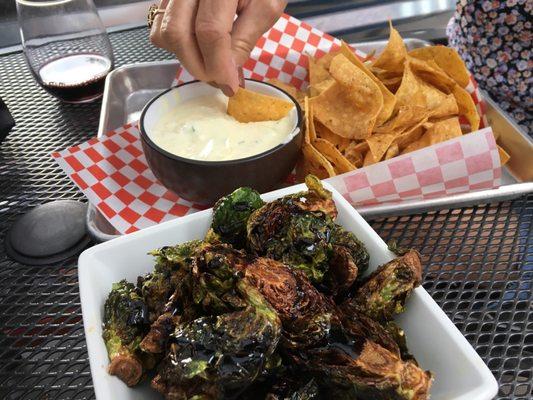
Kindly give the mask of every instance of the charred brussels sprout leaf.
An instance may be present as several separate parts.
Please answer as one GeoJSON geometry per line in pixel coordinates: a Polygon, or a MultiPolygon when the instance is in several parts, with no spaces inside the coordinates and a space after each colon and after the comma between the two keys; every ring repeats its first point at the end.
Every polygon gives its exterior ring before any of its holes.
{"type": "Polygon", "coordinates": [[[344,248],[348,251],[351,258],[358,268],[359,274],[363,274],[367,270],[369,263],[369,255],[367,250],[363,243],[357,239],[357,237],[351,232],[336,224],[335,225],[331,237],[331,242],[334,246],[338,246],[344,248]]]}
{"type": "Polygon", "coordinates": [[[103,336],[110,360],[109,373],[117,376],[129,386],[135,385],[140,379],[143,373],[142,357],[139,351],[139,345],[149,325],[147,308],[142,298],[134,285],[124,280],[113,285],[104,307],[104,327],[103,336]]]}
{"type": "Polygon", "coordinates": [[[412,354],[408,350],[406,338],[405,333],[394,321],[390,321],[384,326],[389,335],[395,342],[398,345],[402,360],[415,360],[412,354]]]}
{"type": "Polygon", "coordinates": [[[198,315],[217,315],[246,308],[246,304],[237,290],[237,284],[242,277],[242,266],[247,257],[245,253],[235,249],[226,244],[207,244],[198,252],[194,262],[191,295],[193,303],[198,310],[198,315]]]}
{"type": "Polygon", "coordinates": [[[165,271],[172,272],[180,268],[189,268],[191,260],[196,250],[202,245],[202,241],[198,240],[194,240],[173,246],[166,246],[156,250],[154,250],[149,253],[155,257],[156,261],[155,271],[165,271]]]}
{"type": "Polygon", "coordinates": [[[372,318],[377,320],[384,321],[390,320],[394,315],[403,311],[406,300],[411,293],[421,282],[421,265],[419,256],[416,251],[412,250],[401,257],[396,258],[388,263],[381,266],[367,278],[363,284],[358,288],[354,298],[350,300],[354,302],[361,310],[372,318]]]}
{"type": "Polygon", "coordinates": [[[354,234],[335,224],[331,234],[331,238],[332,252],[329,261],[329,266],[327,274],[325,278],[325,283],[333,295],[337,295],[342,294],[352,287],[358,277],[359,277],[367,270],[369,262],[369,255],[363,243],[358,240],[354,234]]]}
{"type": "Polygon", "coordinates": [[[156,259],[156,264],[154,271],[138,279],[138,287],[140,288],[142,296],[148,308],[150,321],[153,322],[164,312],[164,308],[176,285],[181,284],[190,270],[194,253],[201,246],[202,242],[197,240],[187,242],[174,246],[167,246],[150,252],[156,259]]]}
{"type": "Polygon", "coordinates": [[[213,214],[212,229],[223,242],[229,243],[238,248],[243,248],[246,243],[246,223],[251,213],[265,204],[260,197],[259,193],[250,188],[244,187],[236,190],[230,194],[218,200],[213,209],[213,214]]]}
{"type": "Polygon", "coordinates": [[[167,273],[155,271],[148,274],[143,277],[139,277],[137,283],[147,307],[149,320],[152,322],[156,320],[163,309],[169,297],[172,293],[172,286],[170,282],[170,277],[167,273]]]}
{"type": "Polygon", "coordinates": [[[306,186],[308,187],[308,191],[285,196],[281,201],[290,204],[295,205],[303,211],[321,212],[333,219],[336,217],[337,213],[336,207],[332,198],[332,194],[329,190],[324,189],[320,180],[316,176],[308,175],[305,180],[306,186]]]}
{"type": "Polygon", "coordinates": [[[180,319],[178,316],[174,316],[170,313],[165,313],[160,315],[157,320],[153,322],[148,332],[141,342],[140,345],[141,350],[147,353],[154,354],[160,354],[165,351],[169,337],[180,319]]]}
{"type": "Polygon", "coordinates": [[[245,309],[216,316],[201,317],[188,323],[178,325],[171,338],[170,351],[153,383],[154,387],[170,398],[212,398],[233,397],[243,391],[261,374],[266,362],[276,349],[280,334],[280,323],[276,314],[255,288],[242,281],[238,285],[238,289],[248,305],[245,309]]]}
{"type": "Polygon", "coordinates": [[[331,250],[329,243],[329,237],[332,223],[328,218],[324,218],[313,213],[294,214],[287,225],[284,237],[278,243],[271,241],[267,246],[265,256],[280,260],[287,264],[304,271],[309,278],[314,282],[321,282],[328,267],[328,257],[331,250]]]}

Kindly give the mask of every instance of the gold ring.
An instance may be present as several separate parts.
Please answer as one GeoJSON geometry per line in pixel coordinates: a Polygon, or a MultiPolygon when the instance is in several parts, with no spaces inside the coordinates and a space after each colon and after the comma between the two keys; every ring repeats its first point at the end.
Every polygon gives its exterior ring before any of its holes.
{"type": "Polygon", "coordinates": [[[163,9],[159,9],[158,5],[154,4],[152,4],[149,8],[147,18],[147,24],[149,28],[151,28],[155,19],[156,16],[160,14],[164,14],[165,10],[163,9]]]}

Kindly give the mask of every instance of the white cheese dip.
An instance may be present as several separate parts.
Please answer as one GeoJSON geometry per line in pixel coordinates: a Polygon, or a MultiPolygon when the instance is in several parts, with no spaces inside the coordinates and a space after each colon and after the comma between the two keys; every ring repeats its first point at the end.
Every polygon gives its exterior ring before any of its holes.
{"type": "Polygon", "coordinates": [[[204,96],[185,101],[166,111],[150,132],[150,137],[154,143],[170,153],[186,158],[198,160],[215,161],[232,160],[244,158],[264,152],[286,141],[294,125],[290,118],[290,114],[278,121],[268,121],[245,123],[240,123],[226,113],[228,100],[223,94],[212,96],[204,96]]]}

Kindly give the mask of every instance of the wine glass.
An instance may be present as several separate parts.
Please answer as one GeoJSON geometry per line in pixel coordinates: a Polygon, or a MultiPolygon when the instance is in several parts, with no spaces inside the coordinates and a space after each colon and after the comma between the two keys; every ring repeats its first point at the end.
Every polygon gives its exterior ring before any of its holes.
{"type": "Polygon", "coordinates": [[[68,103],[82,103],[94,101],[102,96],[106,75],[112,70],[114,62],[111,44],[92,0],[16,0],[17,11],[24,54],[31,71],[38,83],[50,94],[68,103]]]}

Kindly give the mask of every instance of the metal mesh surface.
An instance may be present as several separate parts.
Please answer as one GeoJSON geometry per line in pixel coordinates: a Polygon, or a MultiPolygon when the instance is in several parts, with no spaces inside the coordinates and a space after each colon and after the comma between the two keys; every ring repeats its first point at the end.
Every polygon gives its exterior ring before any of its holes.
{"type": "MultiPolygon", "coordinates": [[[[425,263],[425,287],[486,361],[500,383],[499,399],[526,399],[532,396],[533,336],[532,288],[533,262],[532,242],[533,196],[512,202],[376,220],[371,224],[386,240],[395,239],[402,246],[419,248],[423,255],[425,263]]],[[[0,245],[0,399],[79,399],[94,398],[81,316],[75,259],[47,267],[29,267],[10,261],[0,245]]],[[[84,141],[96,133],[100,104],[80,105],[66,105],[50,97],[33,80],[20,53],[0,57],[0,95],[6,102],[17,122],[17,126],[0,147],[0,240],[3,244],[6,231],[16,217],[33,206],[57,199],[83,200],[83,196],[62,173],[49,156],[49,152],[84,141]]],[[[168,54],[149,46],[145,29],[110,34],[118,67],[126,63],[171,58],[168,54]]]]}

